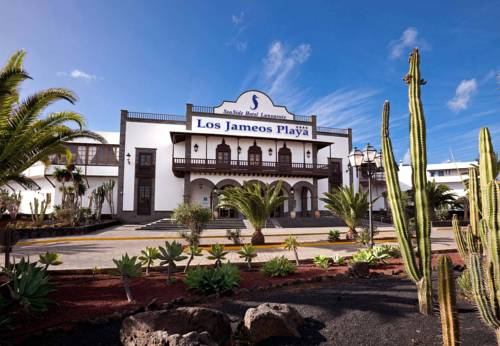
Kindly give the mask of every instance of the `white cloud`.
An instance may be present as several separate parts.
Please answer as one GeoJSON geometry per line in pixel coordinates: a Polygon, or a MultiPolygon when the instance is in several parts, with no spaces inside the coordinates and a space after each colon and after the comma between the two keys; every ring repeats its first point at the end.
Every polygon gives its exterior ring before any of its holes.
{"type": "Polygon", "coordinates": [[[236,25],[242,24],[244,21],[244,17],[245,13],[244,12],[240,12],[240,14],[238,15],[233,14],[232,17],[232,23],[236,25]]]}
{"type": "Polygon", "coordinates": [[[390,48],[390,59],[397,59],[402,56],[406,49],[410,49],[419,46],[423,49],[427,49],[429,46],[427,42],[423,39],[419,38],[418,30],[414,27],[409,27],[402,32],[402,36],[398,39],[390,42],[389,46],[390,48]]]}
{"type": "Polygon", "coordinates": [[[264,75],[268,88],[268,92],[271,94],[280,92],[281,94],[288,89],[289,79],[295,71],[296,67],[302,64],[308,60],[311,54],[311,45],[303,43],[291,50],[286,48],[283,43],[279,41],[275,41],[270,46],[266,57],[263,61],[264,67],[264,75]]]}
{"type": "Polygon", "coordinates": [[[59,76],[63,76],[70,77],[76,79],[81,79],[87,81],[92,81],[97,79],[98,78],[96,75],[87,73],[81,70],[75,69],[68,73],[66,72],[58,72],[57,75],[59,76]]]}
{"type": "Polygon", "coordinates": [[[410,165],[411,163],[411,158],[410,149],[408,148],[403,157],[402,162],[405,165],[410,165]]]}
{"type": "Polygon", "coordinates": [[[450,100],[447,103],[448,108],[453,111],[456,112],[467,109],[468,106],[471,99],[472,95],[476,93],[478,88],[477,82],[475,78],[467,80],[462,80],[457,87],[455,92],[455,96],[450,100]]]}

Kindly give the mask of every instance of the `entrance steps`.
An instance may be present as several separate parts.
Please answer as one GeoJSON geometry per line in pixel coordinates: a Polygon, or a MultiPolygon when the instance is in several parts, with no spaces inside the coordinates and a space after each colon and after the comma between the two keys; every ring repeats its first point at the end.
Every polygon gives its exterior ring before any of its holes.
{"type": "MultiPolygon", "coordinates": [[[[245,222],[244,224],[243,219],[224,219],[214,219],[209,221],[204,229],[246,229],[245,222]]],[[[176,230],[185,229],[183,225],[176,224],[174,220],[166,218],[145,225],[141,227],[137,228],[137,230],[176,230]]]]}

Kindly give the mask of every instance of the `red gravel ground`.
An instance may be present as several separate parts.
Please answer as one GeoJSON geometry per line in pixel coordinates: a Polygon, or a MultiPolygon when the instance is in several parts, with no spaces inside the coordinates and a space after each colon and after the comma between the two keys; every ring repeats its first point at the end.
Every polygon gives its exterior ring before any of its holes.
{"type": "MultiPolygon", "coordinates": [[[[180,273],[175,275],[175,283],[166,286],[166,276],[161,273],[153,272],[150,276],[133,279],[131,285],[132,291],[136,301],[132,303],[127,303],[120,277],[101,274],[94,277],[90,275],[53,275],[51,279],[58,289],[49,296],[54,303],[47,312],[38,317],[15,316],[12,322],[14,330],[8,333],[15,338],[37,333],[47,329],[56,328],[71,329],[76,323],[90,319],[98,318],[144,306],[155,297],[157,303],[164,303],[180,297],[188,298],[195,295],[187,291],[187,287],[183,282],[184,275],[180,273]]],[[[334,267],[326,271],[309,264],[299,266],[297,273],[285,278],[269,278],[264,276],[257,270],[249,272],[244,270],[240,270],[241,280],[240,287],[250,289],[262,286],[324,275],[344,274],[347,270],[347,266],[334,267]]],[[[401,259],[390,259],[387,264],[374,268],[372,272],[389,275],[404,275],[401,259]]],[[[455,264],[463,264],[457,253],[448,253],[455,264]]],[[[438,258],[434,255],[433,262],[438,258]]]]}

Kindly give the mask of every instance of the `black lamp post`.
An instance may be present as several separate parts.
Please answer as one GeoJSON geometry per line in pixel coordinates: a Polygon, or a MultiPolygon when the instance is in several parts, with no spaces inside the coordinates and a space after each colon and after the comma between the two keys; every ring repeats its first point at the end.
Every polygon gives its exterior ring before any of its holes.
{"type": "Polygon", "coordinates": [[[355,147],[349,155],[349,162],[350,166],[356,168],[357,172],[359,168],[364,168],[367,174],[368,178],[369,207],[369,229],[370,241],[369,246],[372,247],[374,246],[374,241],[373,218],[372,214],[373,208],[372,191],[371,187],[372,183],[372,178],[374,174],[382,169],[382,155],[381,151],[379,152],[372,146],[368,143],[365,148],[361,151],[355,147]]]}

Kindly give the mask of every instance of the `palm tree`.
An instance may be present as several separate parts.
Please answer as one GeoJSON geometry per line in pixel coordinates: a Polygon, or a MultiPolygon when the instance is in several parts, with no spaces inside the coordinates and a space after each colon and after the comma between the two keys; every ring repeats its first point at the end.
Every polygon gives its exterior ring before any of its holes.
{"type": "Polygon", "coordinates": [[[221,191],[219,201],[218,207],[229,207],[237,210],[244,215],[253,226],[255,230],[252,236],[251,243],[255,245],[265,243],[265,238],[262,232],[262,228],[264,227],[266,222],[274,210],[282,205],[287,198],[281,195],[282,182],[280,181],[275,185],[245,182],[242,187],[228,187],[221,191]]]}
{"type": "MultiPolygon", "coordinates": [[[[456,201],[458,197],[451,189],[448,185],[442,184],[438,184],[433,180],[428,181],[426,188],[428,196],[429,206],[429,215],[431,220],[435,220],[435,211],[438,209],[457,205],[456,201]]],[[[408,190],[407,192],[410,200],[413,201],[413,190],[408,190]]]]}
{"type": "Polygon", "coordinates": [[[289,251],[293,251],[295,260],[296,261],[296,265],[299,266],[300,262],[299,261],[298,253],[297,251],[299,244],[296,238],[290,235],[285,241],[284,249],[289,251]]]}
{"type": "Polygon", "coordinates": [[[0,187],[9,181],[15,181],[24,185],[29,185],[32,181],[21,174],[22,172],[37,162],[41,161],[48,164],[50,155],[61,154],[71,155],[64,142],[83,137],[93,139],[104,143],[105,139],[95,133],[84,129],[84,119],[80,114],[70,111],[65,111],[50,113],[42,119],[40,116],[45,109],[56,101],[65,100],[73,104],[78,100],[72,91],[61,88],[52,88],[40,91],[28,97],[24,100],[20,100],[19,94],[21,82],[31,78],[23,68],[23,63],[26,52],[18,51],[9,58],[7,62],[0,70],[0,187]],[[71,122],[76,128],[70,127],[71,122]]]}
{"type": "Polygon", "coordinates": [[[355,193],[353,187],[343,186],[328,192],[324,193],[324,197],[320,199],[325,203],[325,207],[333,214],[343,220],[349,229],[348,236],[350,239],[354,239],[357,233],[356,228],[360,220],[367,214],[369,206],[367,196],[369,192],[359,191],[355,193]]]}

